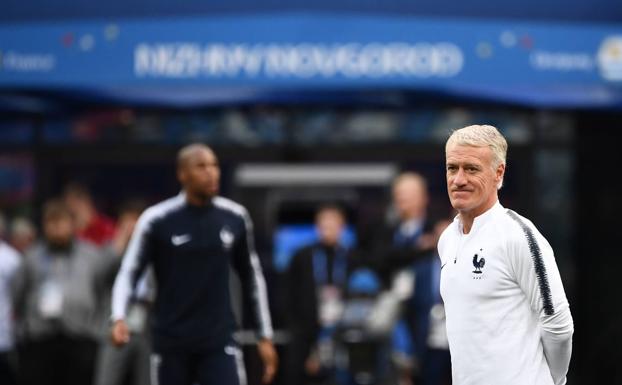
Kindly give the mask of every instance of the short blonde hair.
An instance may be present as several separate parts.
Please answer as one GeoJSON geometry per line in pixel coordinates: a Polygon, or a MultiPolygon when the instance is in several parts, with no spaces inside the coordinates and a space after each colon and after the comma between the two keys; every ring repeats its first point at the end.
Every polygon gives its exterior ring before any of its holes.
{"type": "Polygon", "coordinates": [[[472,125],[453,131],[446,143],[446,151],[449,145],[460,145],[478,147],[489,147],[493,156],[492,163],[494,170],[501,164],[506,164],[507,150],[508,146],[506,140],[500,132],[494,126],[488,125],[472,125]]]}

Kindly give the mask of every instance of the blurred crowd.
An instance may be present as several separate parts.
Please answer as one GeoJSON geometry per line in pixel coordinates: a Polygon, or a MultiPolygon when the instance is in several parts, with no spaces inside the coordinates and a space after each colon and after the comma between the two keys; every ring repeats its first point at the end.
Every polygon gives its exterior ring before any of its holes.
{"type": "MultiPolygon", "coordinates": [[[[530,114],[513,111],[498,111],[457,108],[435,108],[427,107],[409,110],[385,108],[366,109],[325,107],[309,108],[286,108],[260,105],[252,107],[219,109],[184,112],[165,112],[138,110],[123,108],[87,111],[74,116],[45,120],[38,137],[46,144],[73,143],[181,143],[193,141],[204,141],[216,145],[233,145],[250,146],[288,144],[296,145],[360,143],[443,143],[452,128],[483,120],[489,121],[504,129],[504,135],[513,142],[522,143],[530,140],[530,114]]],[[[37,135],[33,124],[19,119],[0,122],[0,139],[6,143],[30,143],[37,135]]],[[[547,118],[558,125],[563,118],[553,113],[547,118]]],[[[387,95],[388,102],[400,96],[387,95]]]]}
{"type": "MultiPolygon", "coordinates": [[[[348,220],[344,207],[332,201],[317,206],[315,217],[317,241],[302,246],[292,257],[283,277],[284,285],[267,285],[277,291],[269,296],[277,299],[271,308],[282,313],[284,338],[280,343],[282,365],[276,382],[290,385],[320,384],[351,385],[377,384],[412,385],[442,385],[451,383],[450,357],[445,330],[445,314],[439,291],[440,263],[436,250],[438,238],[451,219],[432,220],[428,214],[429,197],[426,180],[417,173],[407,172],[398,176],[391,187],[392,203],[385,216],[370,228],[358,229],[357,245],[347,248],[342,241],[348,220]]],[[[39,224],[26,217],[0,218],[0,384],[44,385],[48,384],[149,385],[149,309],[154,296],[155,285],[149,279],[143,280],[136,290],[128,315],[128,323],[133,336],[130,344],[119,348],[109,342],[110,291],[136,222],[146,205],[136,199],[120,205],[116,218],[110,218],[99,211],[87,186],[75,183],[66,186],[61,196],[44,202],[39,224]]]]}

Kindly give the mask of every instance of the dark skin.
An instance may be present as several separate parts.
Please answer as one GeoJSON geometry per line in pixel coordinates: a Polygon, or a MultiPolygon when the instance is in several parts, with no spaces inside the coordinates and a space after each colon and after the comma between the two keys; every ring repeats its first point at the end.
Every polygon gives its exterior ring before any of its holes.
{"type": "Polygon", "coordinates": [[[191,145],[181,150],[178,157],[177,177],[185,192],[188,203],[198,206],[202,206],[208,203],[219,191],[220,175],[220,169],[218,159],[212,150],[205,146],[199,145],[191,145]]]}
{"type": "MultiPolygon", "coordinates": [[[[177,177],[184,190],[188,204],[196,206],[205,206],[219,193],[220,169],[217,157],[209,147],[199,144],[193,144],[180,149],[177,160],[177,177]]],[[[257,345],[259,355],[264,365],[264,372],[262,378],[264,384],[272,383],[278,367],[278,357],[271,339],[261,338],[257,345]]],[[[130,333],[125,320],[116,320],[113,326],[111,336],[113,343],[118,346],[124,345],[129,341],[130,333]]]]}

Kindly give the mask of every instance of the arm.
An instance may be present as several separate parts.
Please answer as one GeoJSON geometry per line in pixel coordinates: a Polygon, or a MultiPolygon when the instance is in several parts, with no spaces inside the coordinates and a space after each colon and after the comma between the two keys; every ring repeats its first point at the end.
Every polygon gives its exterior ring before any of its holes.
{"type": "Polygon", "coordinates": [[[136,285],[146,267],[153,248],[152,232],[153,230],[153,216],[148,209],[140,218],[133,233],[122,262],[113,287],[112,296],[112,315],[111,317],[113,322],[112,337],[113,342],[118,345],[125,343],[129,341],[129,331],[125,322],[127,307],[136,285]]]}
{"type": "Polygon", "coordinates": [[[277,356],[272,341],[273,332],[269,310],[266,285],[259,259],[254,247],[253,230],[252,222],[248,214],[245,210],[243,214],[244,224],[244,229],[241,237],[237,241],[234,247],[233,264],[240,278],[244,295],[251,299],[254,310],[255,321],[260,339],[258,345],[259,354],[264,364],[264,368],[263,383],[270,383],[275,375],[278,362],[277,356]]]}
{"type": "Polygon", "coordinates": [[[435,251],[436,243],[430,241],[431,233],[425,233],[421,235],[416,245],[409,245],[399,246],[394,244],[393,236],[394,232],[390,229],[383,229],[379,231],[377,226],[373,232],[366,230],[361,238],[360,253],[359,259],[378,274],[382,280],[385,286],[390,286],[394,274],[402,269],[410,267],[413,263],[426,257],[435,251]]]}
{"type": "Polygon", "coordinates": [[[521,226],[521,238],[509,246],[517,281],[527,298],[533,311],[537,313],[540,321],[542,343],[545,356],[555,384],[562,385],[566,383],[566,376],[569,366],[572,348],[573,321],[560,276],[555,260],[553,250],[546,240],[532,225],[521,218],[515,217],[521,226]]]}
{"type": "Polygon", "coordinates": [[[104,282],[109,282],[113,280],[119,269],[121,264],[123,255],[127,248],[136,224],[136,220],[125,218],[120,219],[118,227],[114,237],[111,241],[102,248],[102,257],[97,259],[100,261],[100,266],[98,266],[98,272],[104,282]]]}

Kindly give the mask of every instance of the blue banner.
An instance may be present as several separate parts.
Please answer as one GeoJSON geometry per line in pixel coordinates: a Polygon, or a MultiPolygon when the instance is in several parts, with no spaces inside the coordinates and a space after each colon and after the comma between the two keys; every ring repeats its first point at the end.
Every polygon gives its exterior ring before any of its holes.
{"type": "Polygon", "coordinates": [[[15,90],[42,89],[79,90],[117,98],[133,98],[163,102],[181,95],[194,100],[213,99],[227,101],[254,97],[262,93],[309,91],[391,89],[439,92],[457,96],[485,98],[537,106],[560,107],[622,107],[622,25],[562,24],[384,17],[285,14],[106,22],[82,22],[14,24],[0,27],[0,88],[15,90]]]}

